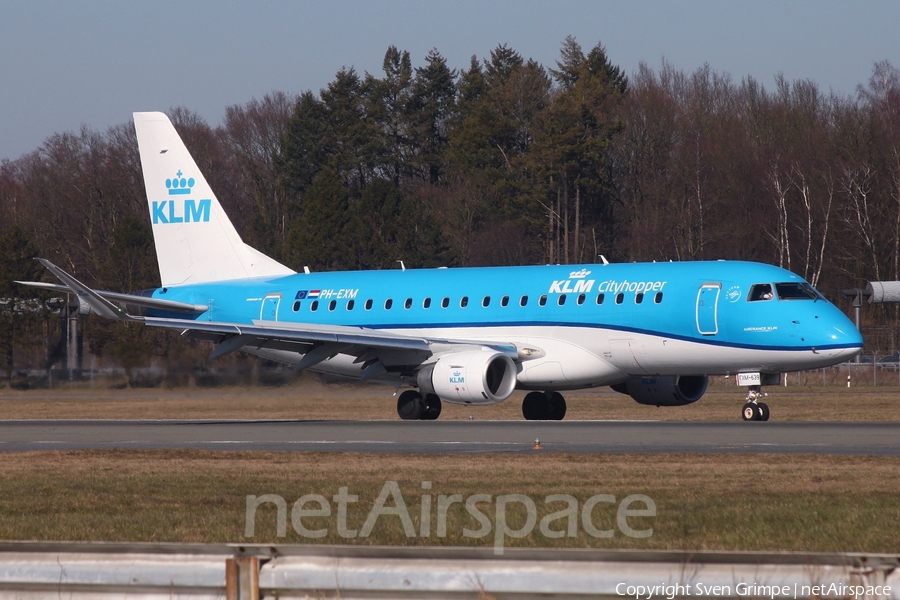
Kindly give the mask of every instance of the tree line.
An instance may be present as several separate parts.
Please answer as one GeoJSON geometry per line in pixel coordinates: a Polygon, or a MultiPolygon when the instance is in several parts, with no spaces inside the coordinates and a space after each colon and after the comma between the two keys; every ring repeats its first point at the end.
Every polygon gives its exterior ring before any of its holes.
{"type": "MultiPolygon", "coordinates": [[[[321,92],[275,93],[227,108],[223,124],[214,128],[186,107],[167,112],[246,242],[297,270],[378,269],[413,267],[595,262],[601,254],[611,261],[743,259],[777,264],[801,274],[837,302],[840,289],[859,286],[867,280],[900,279],[900,72],[886,61],[874,64],[870,79],[851,96],[822,91],[814,81],[777,78],[772,89],[749,77],[739,81],[705,66],[689,74],[664,61],[658,69],[644,64],[629,78],[613,63],[600,43],[586,51],[570,36],[552,67],[543,66],[504,45],[460,68],[452,68],[436,49],[415,67],[408,52],[388,47],[379,75],[343,68],[321,92]]],[[[125,123],[101,132],[89,128],[53,135],[34,151],[0,165],[0,298],[45,298],[10,284],[11,280],[44,276],[29,257],[46,256],[91,286],[118,291],[156,287],[159,283],[133,123],[125,123]]],[[[8,303],[1,307],[0,335],[11,367],[16,344],[24,362],[37,362],[56,329],[50,311],[23,311],[8,303]]],[[[141,352],[167,358],[175,351],[164,334],[139,332],[93,320],[84,331],[92,353],[140,361],[141,352]]],[[[870,318],[895,324],[895,310],[866,311],[870,318]]]]}

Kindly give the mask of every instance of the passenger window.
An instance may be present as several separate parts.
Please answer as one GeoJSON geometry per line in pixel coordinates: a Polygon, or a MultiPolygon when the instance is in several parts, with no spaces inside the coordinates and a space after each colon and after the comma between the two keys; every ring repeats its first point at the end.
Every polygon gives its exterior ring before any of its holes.
{"type": "Polygon", "coordinates": [[[539,305],[541,306],[545,306],[547,301],[547,296],[545,295],[541,295],[539,299],[539,305]]]}
{"type": "Polygon", "coordinates": [[[318,300],[315,300],[311,303],[310,308],[312,312],[318,311],[317,310],[319,302],[318,300]]]}
{"type": "Polygon", "coordinates": [[[577,303],[579,306],[584,304],[586,298],[585,294],[579,294],[579,296],[577,298],[577,303]]]}
{"type": "Polygon", "coordinates": [[[623,293],[619,293],[618,295],[617,293],[615,300],[616,304],[622,304],[624,299],[624,295],[623,293]]]}
{"type": "Polygon", "coordinates": [[[392,299],[389,298],[385,300],[384,306],[385,310],[387,310],[391,309],[392,305],[392,299]]]}
{"type": "Polygon", "coordinates": [[[559,306],[563,306],[565,304],[566,300],[566,296],[565,294],[561,294],[558,298],[558,304],[559,306]]]}
{"type": "Polygon", "coordinates": [[[596,303],[598,305],[602,305],[606,296],[602,293],[597,294],[596,303]]]}
{"type": "Polygon", "coordinates": [[[490,302],[490,296],[486,296],[483,298],[482,305],[485,308],[489,306],[490,302]]]}
{"type": "Polygon", "coordinates": [[[663,293],[661,292],[657,292],[654,297],[654,301],[656,304],[660,304],[663,298],[663,293]]]}
{"type": "Polygon", "coordinates": [[[468,298],[467,296],[463,296],[460,301],[460,307],[463,308],[467,307],[468,302],[468,298]]]}
{"type": "Polygon", "coordinates": [[[293,312],[298,312],[301,306],[301,302],[300,300],[296,300],[293,304],[292,308],[293,312]]]}
{"type": "Polygon", "coordinates": [[[335,300],[331,300],[329,303],[328,310],[330,311],[334,311],[336,306],[336,302],[335,300]]]}
{"type": "Polygon", "coordinates": [[[407,310],[411,308],[413,302],[412,298],[407,298],[404,305],[405,309],[407,309],[407,310]]]}
{"type": "Polygon", "coordinates": [[[501,299],[500,303],[501,307],[507,307],[508,305],[509,300],[509,296],[503,296],[501,299]]]}
{"type": "Polygon", "coordinates": [[[643,300],[644,296],[644,292],[640,292],[635,295],[635,303],[637,304],[641,304],[643,300]]]}
{"type": "Polygon", "coordinates": [[[367,299],[364,305],[365,310],[371,310],[371,309],[373,305],[373,300],[371,299],[367,299]]]}
{"type": "Polygon", "coordinates": [[[431,299],[432,298],[428,297],[423,300],[423,308],[427,309],[430,308],[431,303],[431,299]]]}
{"type": "Polygon", "coordinates": [[[756,284],[752,286],[747,300],[752,302],[757,301],[771,300],[774,297],[771,284],[766,283],[764,284],[756,284]]]}
{"type": "Polygon", "coordinates": [[[442,299],[441,305],[444,309],[448,308],[449,304],[449,299],[450,298],[446,297],[442,299]]]}
{"type": "Polygon", "coordinates": [[[346,309],[349,311],[353,310],[353,309],[355,305],[355,301],[352,299],[351,299],[347,301],[346,309]]]}
{"type": "Polygon", "coordinates": [[[520,299],[520,305],[521,307],[525,307],[527,305],[528,301],[528,297],[527,295],[523,295],[520,299]]]}

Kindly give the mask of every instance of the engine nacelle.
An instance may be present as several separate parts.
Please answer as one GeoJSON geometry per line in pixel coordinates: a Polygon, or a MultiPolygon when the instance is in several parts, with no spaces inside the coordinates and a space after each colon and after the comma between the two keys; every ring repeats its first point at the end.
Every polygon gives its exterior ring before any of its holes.
{"type": "Polygon", "coordinates": [[[448,402],[467,404],[493,404],[504,400],[512,394],[516,385],[516,368],[512,358],[502,353],[488,350],[476,351],[461,352],[440,357],[435,363],[428,365],[417,373],[417,383],[419,388],[428,393],[433,393],[448,402]]]}
{"type": "Polygon", "coordinates": [[[633,377],[622,383],[611,386],[615,391],[629,395],[640,404],[656,406],[683,406],[694,402],[700,399],[706,391],[709,381],[707,376],[649,376],[645,377],[633,377]]]}

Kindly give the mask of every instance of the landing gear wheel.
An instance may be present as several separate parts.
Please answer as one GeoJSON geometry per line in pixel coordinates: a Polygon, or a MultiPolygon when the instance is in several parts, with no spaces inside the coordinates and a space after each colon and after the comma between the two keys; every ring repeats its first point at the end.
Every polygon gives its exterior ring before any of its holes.
{"type": "Polygon", "coordinates": [[[761,412],[757,404],[752,402],[747,402],[744,406],[742,410],[742,416],[744,421],[756,421],[761,420],[761,412]]]}
{"type": "Polygon", "coordinates": [[[423,399],[424,407],[423,413],[420,418],[423,420],[436,420],[441,413],[442,407],[441,399],[436,394],[427,394],[423,399]]]}
{"type": "Polygon", "coordinates": [[[562,420],[566,413],[566,403],[564,398],[559,392],[531,392],[524,397],[522,408],[523,415],[526,420],[562,420]]]}
{"type": "Polygon", "coordinates": [[[414,390],[408,390],[399,395],[397,406],[397,412],[401,419],[406,420],[415,420],[420,419],[425,411],[425,404],[420,394],[414,390]]]}
{"type": "Polygon", "coordinates": [[[546,393],[547,399],[547,413],[545,417],[548,420],[563,420],[566,413],[567,406],[564,397],[558,392],[546,393]]]}
{"type": "Polygon", "coordinates": [[[758,401],[768,395],[762,391],[761,385],[753,385],[749,387],[745,405],[742,410],[742,416],[744,421],[768,421],[770,414],[768,404],[758,401]]]}
{"type": "Polygon", "coordinates": [[[544,394],[540,392],[530,392],[525,397],[523,401],[522,408],[523,415],[526,420],[542,420],[543,418],[545,399],[544,394]]]}

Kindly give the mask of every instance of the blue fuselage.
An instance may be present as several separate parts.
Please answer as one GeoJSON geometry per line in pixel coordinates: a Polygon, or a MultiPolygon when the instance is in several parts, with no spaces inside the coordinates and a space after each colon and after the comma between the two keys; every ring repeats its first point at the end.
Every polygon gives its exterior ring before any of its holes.
{"type": "Polygon", "coordinates": [[[715,373],[754,370],[777,372],[819,367],[846,360],[860,351],[863,338],[847,317],[795,274],[780,268],[758,263],[717,261],[711,262],[600,264],[412,270],[329,272],[168,288],[154,292],[155,297],[210,306],[197,320],[248,324],[270,322],[336,325],[443,335],[449,337],[512,341],[558,337],[616,366],[622,373],[715,373]],[[695,358],[675,354],[694,352],[695,358]]]}

